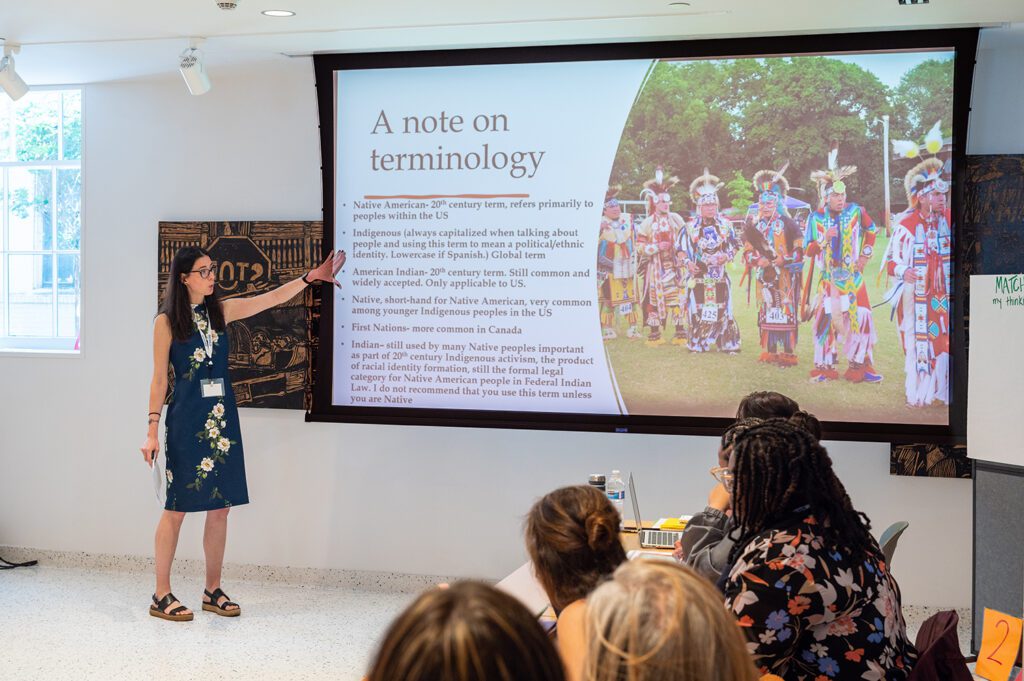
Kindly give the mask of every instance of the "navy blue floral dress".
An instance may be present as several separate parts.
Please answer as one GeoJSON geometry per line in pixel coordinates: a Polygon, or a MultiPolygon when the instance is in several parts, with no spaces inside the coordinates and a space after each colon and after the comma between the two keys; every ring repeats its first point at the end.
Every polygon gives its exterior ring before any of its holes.
{"type": "Polygon", "coordinates": [[[197,512],[248,504],[248,498],[238,413],[228,373],[228,338],[226,332],[218,332],[210,328],[205,305],[193,306],[193,333],[187,341],[172,340],[170,360],[175,376],[174,389],[167,413],[165,442],[167,491],[165,509],[173,511],[197,512]],[[210,378],[224,380],[224,396],[203,398],[200,381],[210,378]],[[200,329],[212,340],[213,356],[207,356],[200,329]]]}

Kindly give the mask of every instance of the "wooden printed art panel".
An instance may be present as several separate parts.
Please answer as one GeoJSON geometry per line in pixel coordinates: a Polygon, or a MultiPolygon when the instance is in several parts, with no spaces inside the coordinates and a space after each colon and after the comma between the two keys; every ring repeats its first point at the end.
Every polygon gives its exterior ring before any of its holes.
{"type": "MultiPolygon", "coordinates": [[[[323,232],[322,222],[159,222],[158,300],[162,300],[174,254],[184,246],[198,246],[207,251],[218,267],[217,291],[222,300],[263,293],[300,276],[320,263],[323,232]]],[[[229,371],[238,406],[307,410],[311,404],[312,371],[311,363],[318,341],[312,330],[315,319],[319,318],[320,296],[318,287],[308,287],[299,295],[277,307],[250,318],[231,323],[230,329],[229,371]]]]}
{"type": "Polygon", "coordinates": [[[971,460],[967,458],[966,447],[929,444],[892,444],[890,454],[890,475],[956,478],[971,478],[971,460]]]}

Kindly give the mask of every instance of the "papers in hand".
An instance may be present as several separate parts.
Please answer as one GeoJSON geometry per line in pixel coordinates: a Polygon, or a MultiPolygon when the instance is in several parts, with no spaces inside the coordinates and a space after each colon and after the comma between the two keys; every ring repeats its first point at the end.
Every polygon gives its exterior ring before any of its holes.
{"type": "Polygon", "coordinates": [[[153,486],[157,499],[161,507],[164,506],[166,497],[166,483],[164,470],[158,459],[151,464],[153,486]]]}

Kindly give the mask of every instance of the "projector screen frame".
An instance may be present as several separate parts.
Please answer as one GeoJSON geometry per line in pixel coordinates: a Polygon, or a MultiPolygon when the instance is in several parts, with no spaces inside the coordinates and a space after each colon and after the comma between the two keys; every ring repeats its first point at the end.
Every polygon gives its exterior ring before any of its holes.
{"type": "MultiPolygon", "coordinates": [[[[323,190],[324,254],[333,248],[335,229],[335,72],[354,69],[377,69],[667,58],[685,59],[781,56],[944,49],[955,50],[952,151],[953,185],[950,200],[953,228],[952,286],[953,347],[950,364],[950,400],[948,425],[831,421],[822,422],[825,439],[909,443],[964,444],[966,439],[967,368],[965,322],[966,283],[961,276],[960,234],[964,220],[967,130],[979,28],[944,29],[674,41],[662,41],[435,50],[318,54],[313,56],[319,115],[323,190]]],[[[730,418],[411,408],[337,406],[332,403],[334,295],[347,296],[345,289],[324,286],[322,311],[317,332],[320,343],[313,360],[312,408],[306,415],[306,421],[454,427],[530,429],[717,436],[734,420],[730,418]]],[[[901,374],[886,380],[902,380],[901,374]]]]}

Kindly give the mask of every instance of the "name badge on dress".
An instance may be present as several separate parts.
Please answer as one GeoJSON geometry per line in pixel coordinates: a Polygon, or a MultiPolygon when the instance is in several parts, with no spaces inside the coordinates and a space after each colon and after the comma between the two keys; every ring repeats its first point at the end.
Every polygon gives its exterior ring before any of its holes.
{"type": "Polygon", "coordinates": [[[201,380],[201,393],[203,398],[212,398],[223,397],[225,394],[224,380],[221,378],[216,378],[212,379],[205,379],[201,380]]]}

